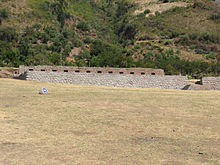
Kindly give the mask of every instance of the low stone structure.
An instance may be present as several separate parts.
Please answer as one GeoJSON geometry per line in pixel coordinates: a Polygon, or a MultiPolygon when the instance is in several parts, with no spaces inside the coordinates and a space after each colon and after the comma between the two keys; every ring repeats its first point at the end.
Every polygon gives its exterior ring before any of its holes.
{"type": "Polygon", "coordinates": [[[123,75],[123,74],[142,75],[160,75],[160,76],[164,75],[164,70],[160,69],[142,68],[109,68],[91,67],[80,67],[62,66],[20,66],[19,69],[19,73],[21,74],[27,71],[31,71],[50,72],[56,72],[75,73],[88,73],[107,74],[119,74],[123,75]]]}
{"type": "Polygon", "coordinates": [[[140,75],[122,74],[124,75],[118,74],[105,74],[89,73],[91,74],[85,73],[79,73],[71,72],[73,73],[59,72],[52,72],[32,71],[28,71],[26,72],[20,76],[20,79],[29,80],[48,82],[59,83],[81,84],[90,85],[106,86],[123,87],[145,88],[152,88],[173,89],[182,89],[188,84],[188,80],[187,77],[183,76],[169,76],[147,75],[140,75]]]}
{"type": "Polygon", "coordinates": [[[146,88],[152,88],[173,89],[196,90],[220,90],[220,77],[205,77],[201,79],[201,81],[196,84],[188,80],[187,76],[170,76],[164,75],[164,71],[162,69],[140,68],[101,68],[95,67],[91,68],[87,67],[78,67],[56,66],[19,66],[19,75],[17,78],[25,80],[41,81],[46,82],[61,83],[82,84],[91,85],[108,86],[123,87],[146,88]]]}
{"type": "Polygon", "coordinates": [[[203,85],[207,85],[212,86],[210,87],[214,90],[220,90],[220,77],[203,77],[201,80],[201,84],[203,85]]]}

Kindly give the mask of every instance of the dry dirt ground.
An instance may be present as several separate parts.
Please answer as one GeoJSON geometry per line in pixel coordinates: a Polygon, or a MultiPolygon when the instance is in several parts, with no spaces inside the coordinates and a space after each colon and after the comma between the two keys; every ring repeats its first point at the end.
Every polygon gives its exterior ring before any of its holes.
{"type": "Polygon", "coordinates": [[[163,3],[158,0],[133,0],[133,2],[137,3],[139,6],[138,10],[135,11],[135,14],[139,14],[144,12],[145,9],[149,9],[151,12],[145,16],[154,15],[157,11],[159,12],[163,12],[171,9],[177,7],[186,7],[190,5],[189,3],[183,2],[177,2],[167,3],[163,3]]]}
{"type": "Polygon", "coordinates": [[[8,79],[0,79],[0,164],[3,165],[117,165],[139,165],[156,164],[169,165],[220,164],[220,91],[191,91],[148,89],[137,89],[83,86],[64,84],[55,84],[23,81],[8,79]],[[49,91],[49,95],[39,95],[38,90],[42,87],[47,87],[49,91]]]}

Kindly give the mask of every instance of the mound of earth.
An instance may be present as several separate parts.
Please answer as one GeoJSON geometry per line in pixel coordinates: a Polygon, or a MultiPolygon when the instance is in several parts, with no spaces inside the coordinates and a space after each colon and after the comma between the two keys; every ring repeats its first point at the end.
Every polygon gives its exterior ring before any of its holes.
{"type": "Polygon", "coordinates": [[[14,68],[0,68],[0,78],[12,78],[14,74],[16,71],[16,69],[14,68]]]}

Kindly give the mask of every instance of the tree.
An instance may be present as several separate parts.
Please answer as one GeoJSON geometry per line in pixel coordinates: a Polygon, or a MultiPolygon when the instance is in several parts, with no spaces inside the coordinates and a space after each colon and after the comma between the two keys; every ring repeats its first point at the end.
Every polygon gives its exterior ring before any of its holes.
{"type": "Polygon", "coordinates": [[[16,39],[17,35],[16,30],[14,28],[10,27],[0,27],[0,40],[4,41],[11,42],[16,39]]]}
{"type": "Polygon", "coordinates": [[[109,8],[112,4],[113,0],[106,0],[106,1],[109,8]]]}
{"type": "Polygon", "coordinates": [[[8,10],[5,8],[1,9],[0,10],[0,26],[2,23],[3,19],[9,18],[8,17],[8,10]]]}
{"type": "Polygon", "coordinates": [[[52,12],[55,16],[56,14],[57,20],[60,24],[62,30],[65,24],[65,21],[68,15],[68,14],[66,10],[68,6],[68,2],[65,0],[55,0],[55,2],[51,4],[51,6],[52,12]]]}

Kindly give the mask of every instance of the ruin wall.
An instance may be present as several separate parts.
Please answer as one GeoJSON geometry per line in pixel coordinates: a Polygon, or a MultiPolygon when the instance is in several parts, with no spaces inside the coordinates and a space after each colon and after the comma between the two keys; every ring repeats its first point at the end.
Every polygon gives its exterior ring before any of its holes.
{"type": "Polygon", "coordinates": [[[164,70],[160,69],[142,68],[110,68],[92,67],[80,67],[62,66],[20,66],[19,69],[19,73],[21,74],[27,71],[32,71],[51,72],[56,72],[75,73],[89,73],[108,74],[119,74],[123,75],[123,74],[142,75],[164,75],[164,70]]]}
{"type": "Polygon", "coordinates": [[[201,80],[201,84],[204,85],[210,85],[213,90],[220,90],[220,77],[203,77],[201,80]]]}
{"type": "Polygon", "coordinates": [[[21,73],[20,79],[36,81],[50,82],[55,83],[64,83],[77,84],[94,85],[103,86],[124,87],[145,88],[152,88],[173,89],[182,89],[188,84],[188,80],[187,77],[183,76],[170,76],[150,75],[146,75],[124,74],[108,74],[86,73],[79,73],[71,72],[73,73],[65,72],[56,72],[50,71],[46,72],[38,71],[27,71],[22,74],[21,73]]]}

